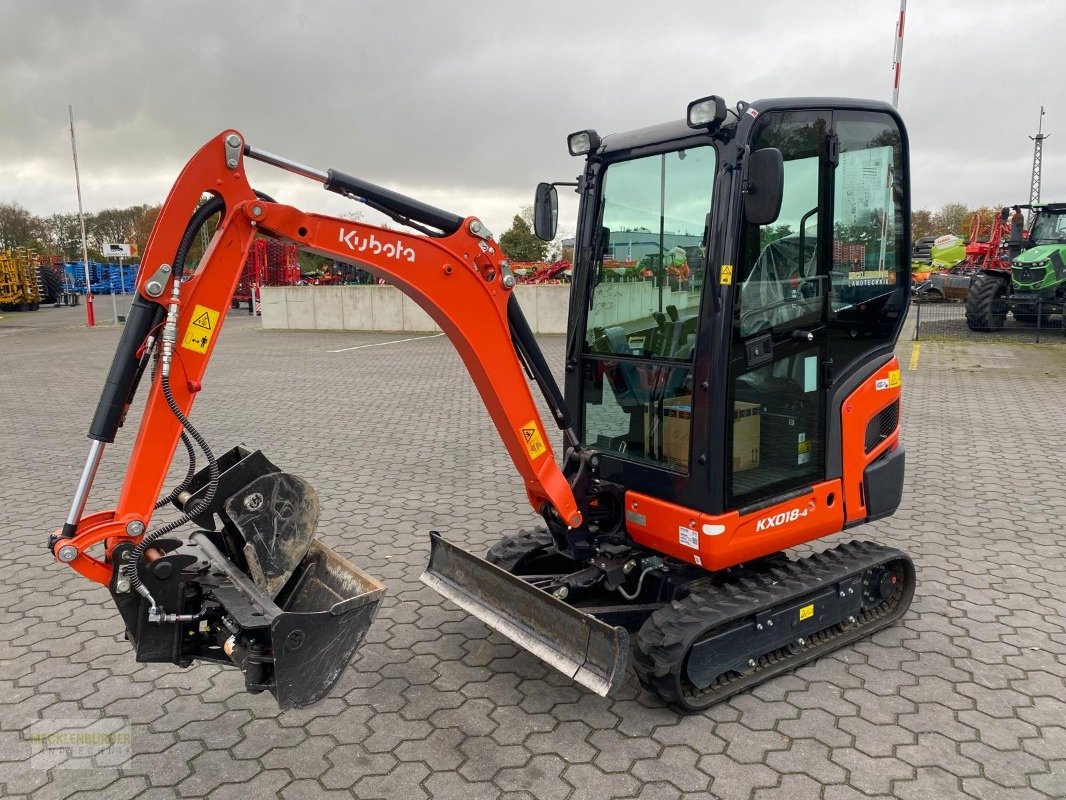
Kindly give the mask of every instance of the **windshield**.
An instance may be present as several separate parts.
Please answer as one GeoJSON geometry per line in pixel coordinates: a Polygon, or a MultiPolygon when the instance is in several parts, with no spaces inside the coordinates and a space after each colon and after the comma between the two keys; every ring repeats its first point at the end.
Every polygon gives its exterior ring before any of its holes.
{"type": "Polygon", "coordinates": [[[586,349],[596,353],[690,360],[695,338],[705,255],[703,240],[705,221],[710,208],[716,161],[715,150],[707,145],[615,163],[607,168],[603,183],[600,255],[594,266],[594,281],[586,330],[586,349]]]}
{"type": "Polygon", "coordinates": [[[688,467],[692,402],[693,357],[699,324],[699,308],[705,261],[704,230],[712,199],[717,156],[712,146],[701,146],[609,164],[604,175],[600,205],[602,217],[595,248],[582,371],[583,440],[597,449],[656,463],[684,472],[688,467]]]}
{"type": "Polygon", "coordinates": [[[1066,241],[1066,211],[1039,213],[1032,227],[1031,240],[1034,245],[1045,244],[1052,244],[1066,241]]]}

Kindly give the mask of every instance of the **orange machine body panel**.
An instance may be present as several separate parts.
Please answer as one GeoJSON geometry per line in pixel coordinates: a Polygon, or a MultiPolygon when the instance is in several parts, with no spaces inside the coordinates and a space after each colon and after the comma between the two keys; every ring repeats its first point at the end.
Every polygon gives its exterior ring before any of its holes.
{"type": "Polygon", "coordinates": [[[862,484],[864,469],[886,452],[899,446],[899,425],[867,453],[865,447],[866,431],[870,421],[901,397],[900,365],[895,355],[867,378],[841,405],[843,477],[814,483],[809,492],[741,516],[736,510],[720,515],[708,515],[650,496],[631,491],[626,493],[626,529],[636,543],[709,570],[720,570],[842,531],[846,525],[860,522],[868,516],[862,484]]]}
{"type": "Polygon", "coordinates": [[[814,484],[811,492],[742,516],[736,510],[715,516],[701,513],[637,492],[626,492],[626,529],[637,543],[709,570],[719,570],[761,557],[842,530],[844,521],[839,479],[814,484]]]}
{"type": "Polygon", "coordinates": [[[844,495],[847,523],[860,522],[868,516],[863,487],[864,469],[886,452],[898,447],[900,432],[899,426],[900,414],[896,415],[897,423],[894,430],[867,453],[865,447],[867,427],[876,416],[894,403],[900,403],[902,394],[900,365],[897,357],[893,356],[845,399],[841,408],[842,452],[844,495]]]}

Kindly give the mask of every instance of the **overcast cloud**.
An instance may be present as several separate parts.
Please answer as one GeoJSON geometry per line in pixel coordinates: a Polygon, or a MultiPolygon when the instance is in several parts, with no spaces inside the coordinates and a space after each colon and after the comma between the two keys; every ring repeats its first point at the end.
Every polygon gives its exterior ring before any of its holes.
{"type": "MultiPolygon", "coordinates": [[[[160,202],[188,156],[223,127],[238,127],[252,144],[315,166],[341,169],[464,214],[477,214],[500,234],[540,179],[571,179],[579,165],[565,153],[565,134],[589,126],[605,134],[682,117],[687,101],[713,92],[734,101],[789,95],[840,95],[889,99],[896,0],[699,2],[273,2],[60,2],[56,0],[0,0],[0,201],[17,201],[37,214],[75,210],[66,104],[75,105],[85,209],[160,202]]],[[[1066,199],[1066,47],[1066,3],[1047,0],[1015,5],[997,0],[909,0],[900,107],[911,134],[914,206],[936,208],[948,201],[987,204],[1028,200],[1033,133],[1041,103],[1047,107],[1043,198],[1066,199]]],[[[346,211],[352,206],[312,185],[263,168],[249,170],[257,187],[312,210],[346,211]]],[[[561,212],[564,226],[574,218],[568,199],[561,212]]]]}

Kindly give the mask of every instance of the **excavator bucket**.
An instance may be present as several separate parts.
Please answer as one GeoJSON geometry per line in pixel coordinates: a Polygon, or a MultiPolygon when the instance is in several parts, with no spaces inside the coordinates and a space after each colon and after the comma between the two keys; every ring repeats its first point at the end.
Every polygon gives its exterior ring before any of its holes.
{"type": "Polygon", "coordinates": [[[605,696],[620,686],[625,678],[629,644],[628,632],[623,627],[613,627],[541,590],[504,570],[442,539],[437,532],[432,532],[429,565],[421,577],[423,583],[545,662],[601,696],[605,696]]]}
{"type": "Polygon", "coordinates": [[[356,652],[372,622],[385,587],[319,541],[314,540],[278,599],[280,605],[221,553],[203,532],[192,535],[190,544],[199,550],[212,570],[200,584],[222,606],[239,633],[229,638],[222,649],[244,673],[247,688],[252,692],[270,691],[282,709],[310,706],[326,696],[356,652]]]}
{"type": "MultiPolygon", "coordinates": [[[[260,453],[234,448],[219,459],[218,491],[207,507],[194,505],[207,489],[210,477],[202,472],[195,477],[185,507],[198,509],[196,518],[203,528],[184,541],[158,538],[146,552],[141,579],[162,610],[153,616],[147,598],[119,584],[123,576],[116,570],[111,592],[124,620],[139,661],[189,664],[197,660],[232,663],[242,670],[248,692],[270,692],[282,709],[305,707],[322,700],[331,690],[365,638],[385,591],[384,586],[315,537],[319,507],[316,493],[302,478],[280,471],[260,453]]],[[[113,555],[118,562],[128,560],[131,543],[123,543],[113,555]]]]}

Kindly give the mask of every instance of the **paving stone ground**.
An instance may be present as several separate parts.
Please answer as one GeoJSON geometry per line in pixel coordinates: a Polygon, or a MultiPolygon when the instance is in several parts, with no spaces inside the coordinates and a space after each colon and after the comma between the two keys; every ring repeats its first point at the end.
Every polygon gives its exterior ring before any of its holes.
{"type": "MultiPolygon", "coordinates": [[[[107,593],[51,559],[42,544],[61,523],[88,446],[84,434],[118,336],[117,328],[82,329],[82,309],[45,310],[0,321],[0,796],[47,798],[412,798],[720,798],[726,800],[968,797],[1017,800],[1066,796],[1066,488],[1066,347],[924,343],[917,370],[904,372],[908,476],[903,508],[891,518],[826,542],[862,535],[908,550],[917,564],[919,584],[915,604],[902,623],[697,716],[681,716],[641,691],[632,677],[619,698],[604,700],[572,684],[419,584],[431,528],[480,551],[497,536],[533,522],[519,483],[458,358],[443,337],[384,345],[402,335],[265,332],[241,314],[227,322],[193,419],[219,451],[244,441],[317,486],[323,506],[321,533],[328,543],[388,583],[388,596],[363,648],[328,700],[306,711],[279,713],[266,695],[247,696],[237,669],[135,664],[107,593]],[[33,769],[29,734],[35,721],[113,717],[132,726],[132,757],[116,769],[33,769]]],[[[117,496],[137,414],[107,454],[89,508],[109,509],[117,496]]],[[[561,338],[542,340],[553,364],[561,359],[561,338]]],[[[905,368],[912,354],[908,341],[899,348],[905,368]]]]}

